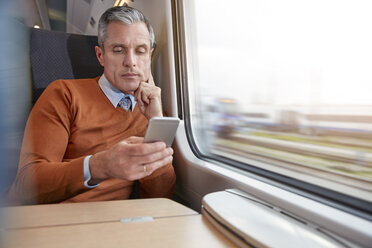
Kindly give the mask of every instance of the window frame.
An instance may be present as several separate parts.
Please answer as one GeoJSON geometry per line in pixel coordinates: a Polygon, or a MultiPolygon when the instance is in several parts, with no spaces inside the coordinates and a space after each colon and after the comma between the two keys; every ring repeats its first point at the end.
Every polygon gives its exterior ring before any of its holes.
{"type": "Polygon", "coordinates": [[[184,15],[184,0],[172,0],[172,10],[175,57],[175,66],[177,98],[179,118],[184,120],[186,136],[191,150],[195,156],[199,159],[210,163],[227,165],[231,168],[235,168],[251,174],[258,177],[259,180],[263,181],[289,191],[311,199],[367,220],[372,221],[372,204],[364,200],[329,189],[270,171],[251,164],[247,164],[231,159],[217,155],[210,156],[201,152],[196,143],[191,125],[191,116],[189,96],[186,43],[184,15]]]}

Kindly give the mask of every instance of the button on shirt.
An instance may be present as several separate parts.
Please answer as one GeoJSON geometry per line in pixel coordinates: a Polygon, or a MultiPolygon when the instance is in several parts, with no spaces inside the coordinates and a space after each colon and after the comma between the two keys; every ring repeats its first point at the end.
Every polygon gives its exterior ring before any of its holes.
{"type": "MultiPolygon", "coordinates": [[[[130,111],[134,111],[133,110],[136,104],[136,101],[134,100],[134,96],[130,95],[131,94],[126,94],[117,89],[113,86],[112,87],[111,83],[105,78],[104,73],[98,81],[99,85],[101,89],[112,104],[114,108],[118,107],[119,101],[123,98],[128,97],[131,101],[130,111]]],[[[100,184],[92,185],[88,185],[89,180],[90,182],[91,176],[89,167],[89,163],[90,157],[93,155],[90,155],[84,158],[84,185],[89,188],[93,188],[98,186],[100,184]]]]}

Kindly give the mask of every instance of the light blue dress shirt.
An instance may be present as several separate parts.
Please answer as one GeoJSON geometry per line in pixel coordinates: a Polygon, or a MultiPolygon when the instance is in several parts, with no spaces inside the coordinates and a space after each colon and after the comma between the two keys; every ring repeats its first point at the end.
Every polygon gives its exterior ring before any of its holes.
{"type": "MultiPolygon", "coordinates": [[[[106,78],[103,73],[98,82],[101,89],[112,104],[115,109],[117,107],[119,102],[123,97],[128,96],[130,99],[132,104],[131,105],[131,109],[130,109],[132,112],[136,104],[136,102],[133,95],[126,94],[117,89],[113,86],[111,84],[106,78]]],[[[84,183],[85,187],[90,188],[94,188],[98,186],[100,184],[92,185],[87,185],[91,178],[91,175],[89,165],[89,161],[92,155],[90,155],[85,157],[84,162],[84,183]]]]}

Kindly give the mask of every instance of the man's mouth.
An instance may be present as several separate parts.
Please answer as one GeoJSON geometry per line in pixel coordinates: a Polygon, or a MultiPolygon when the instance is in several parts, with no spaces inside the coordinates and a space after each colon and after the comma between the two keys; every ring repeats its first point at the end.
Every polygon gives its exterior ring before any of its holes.
{"type": "Polygon", "coordinates": [[[138,74],[134,73],[126,73],[122,74],[122,77],[127,78],[134,78],[138,76],[138,74]]]}

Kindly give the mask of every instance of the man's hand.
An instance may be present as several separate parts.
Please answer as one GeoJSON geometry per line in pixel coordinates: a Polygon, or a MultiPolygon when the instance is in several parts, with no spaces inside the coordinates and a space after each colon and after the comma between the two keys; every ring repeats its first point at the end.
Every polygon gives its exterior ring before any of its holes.
{"type": "Polygon", "coordinates": [[[118,178],[133,181],[147,176],[151,174],[157,169],[170,163],[173,159],[173,149],[169,147],[167,148],[164,142],[147,143],[143,143],[143,138],[141,137],[132,136],[118,143],[108,150],[100,152],[92,156],[89,161],[91,176],[90,184],[96,184],[103,180],[110,178],[118,178]]]}
{"type": "Polygon", "coordinates": [[[141,111],[145,116],[148,120],[152,118],[153,117],[163,116],[162,112],[161,95],[161,89],[155,85],[151,72],[149,77],[148,82],[141,82],[138,88],[134,93],[134,96],[137,103],[141,111]]]}

